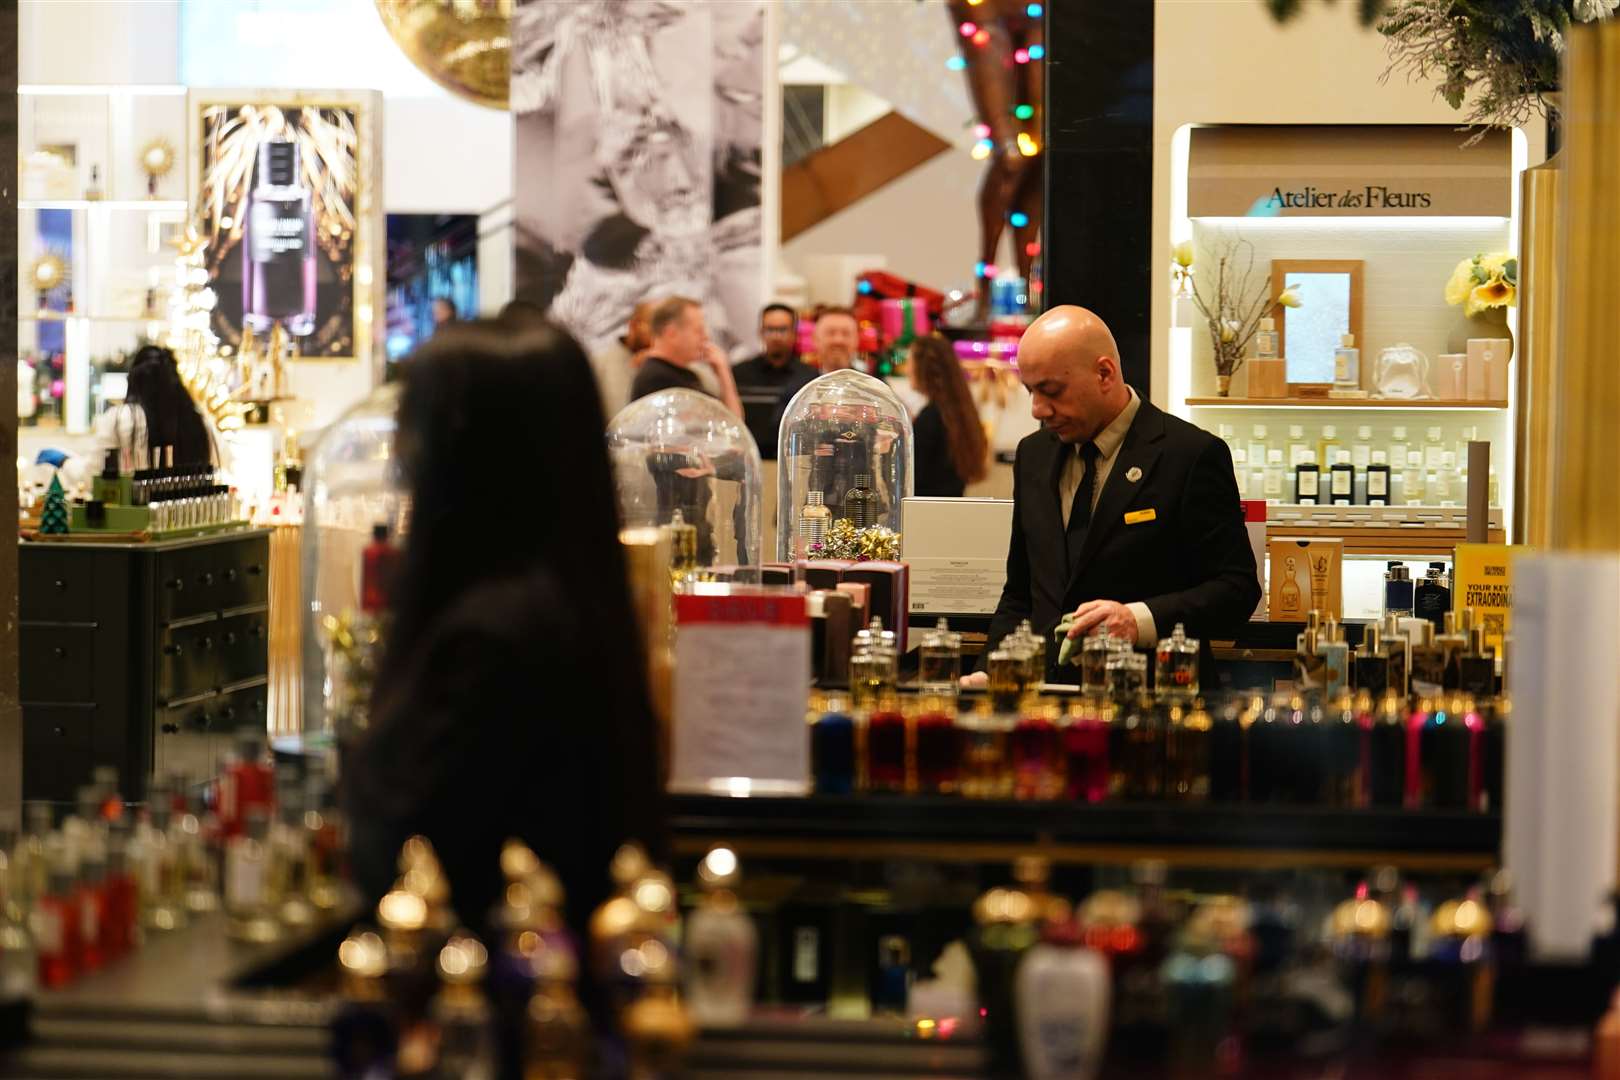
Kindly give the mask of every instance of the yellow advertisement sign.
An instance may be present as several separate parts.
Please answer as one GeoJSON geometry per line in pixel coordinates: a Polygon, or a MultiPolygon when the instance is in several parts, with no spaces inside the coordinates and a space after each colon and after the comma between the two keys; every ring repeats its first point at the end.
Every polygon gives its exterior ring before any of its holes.
{"type": "Polygon", "coordinates": [[[1453,569],[1453,604],[1456,611],[1471,607],[1475,614],[1475,625],[1484,626],[1486,644],[1499,652],[1510,629],[1513,598],[1512,565],[1515,554],[1524,549],[1504,544],[1459,544],[1455,549],[1453,569]]]}

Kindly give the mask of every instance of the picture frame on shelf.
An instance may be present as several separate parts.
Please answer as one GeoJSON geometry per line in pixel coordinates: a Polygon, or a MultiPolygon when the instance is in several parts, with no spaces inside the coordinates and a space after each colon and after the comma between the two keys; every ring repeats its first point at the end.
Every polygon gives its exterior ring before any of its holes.
{"type": "Polygon", "coordinates": [[[1279,353],[1285,358],[1289,398],[1323,398],[1334,381],[1334,350],[1338,348],[1342,333],[1354,334],[1358,349],[1362,343],[1362,310],[1364,290],[1364,264],[1363,260],[1297,259],[1273,259],[1271,263],[1271,291],[1276,311],[1279,353]],[[1285,288],[1295,290],[1301,301],[1298,307],[1283,306],[1278,300],[1285,288]]]}

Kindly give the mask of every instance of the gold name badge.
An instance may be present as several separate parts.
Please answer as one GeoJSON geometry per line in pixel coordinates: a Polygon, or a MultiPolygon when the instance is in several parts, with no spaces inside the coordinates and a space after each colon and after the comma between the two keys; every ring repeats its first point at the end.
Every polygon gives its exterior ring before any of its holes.
{"type": "Polygon", "coordinates": [[[1156,509],[1149,508],[1124,514],[1124,520],[1125,524],[1129,525],[1152,521],[1156,520],[1156,509]]]}

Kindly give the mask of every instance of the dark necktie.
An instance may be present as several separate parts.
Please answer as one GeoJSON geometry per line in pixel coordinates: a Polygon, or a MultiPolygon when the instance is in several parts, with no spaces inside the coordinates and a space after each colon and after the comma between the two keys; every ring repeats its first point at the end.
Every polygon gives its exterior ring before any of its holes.
{"type": "Polygon", "coordinates": [[[1066,545],[1071,564],[1083,547],[1091,520],[1093,499],[1096,488],[1097,463],[1100,452],[1094,442],[1086,442],[1077,448],[1083,471],[1072,505],[1066,532],[1066,545]]]}

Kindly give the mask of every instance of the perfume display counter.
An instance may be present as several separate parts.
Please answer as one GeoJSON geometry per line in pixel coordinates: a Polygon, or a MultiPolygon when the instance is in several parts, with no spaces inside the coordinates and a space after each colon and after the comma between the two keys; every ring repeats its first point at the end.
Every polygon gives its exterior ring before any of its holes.
{"type": "Polygon", "coordinates": [[[1216,868],[1339,868],[1359,870],[1387,864],[1415,871],[1479,873],[1496,864],[1502,830],[1499,815],[1422,811],[1341,810],[1211,804],[1089,804],[882,795],[781,797],[673,796],[670,803],[677,852],[692,856],[723,840],[744,858],[777,860],[906,859],[955,863],[1009,863],[1022,854],[1040,854],[1059,864],[1118,865],[1156,858],[1177,866],[1216,868]]]}

